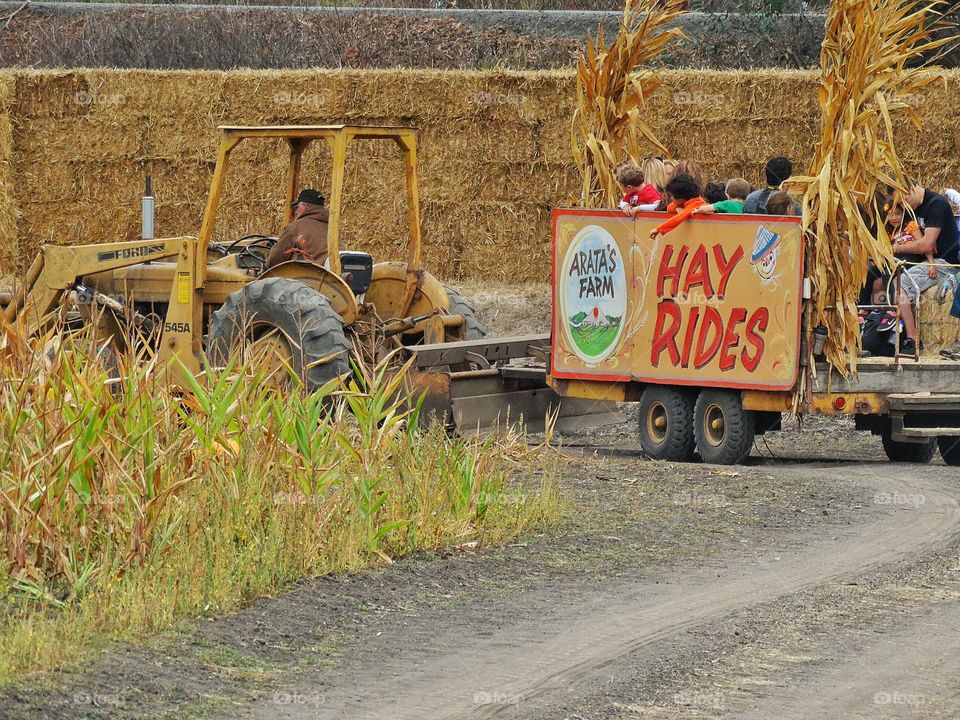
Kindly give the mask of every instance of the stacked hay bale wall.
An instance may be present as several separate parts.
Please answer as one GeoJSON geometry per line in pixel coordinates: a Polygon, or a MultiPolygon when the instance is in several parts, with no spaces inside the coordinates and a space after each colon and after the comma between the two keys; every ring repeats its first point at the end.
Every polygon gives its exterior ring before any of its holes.
{"type": "MultiPolygon", "coordinates": [[[[549,272],[550,209],[573,201],[578,184],[569,146],[575,87],[572,73],[444,72],[412,71],[168,72],[102,70],[98,71],[17,71],[0,74],[0,275],[21,274],[43,243],[71,244],[136,238],[139,232],[139,201],[146,173],[154,176],[158,234],[196,234],[209,184],[220,124],[356,123],[413,125],[422,128],[419,151],[425,264],[441,277],[520,281],[543,280],[549,272]]],[[[710,180],[741,176],[759,184],[766,156],[788,154],[802,169],[809,160],[818,126],[815,73],[782,71],[734,72],[670,71],[647,105],[650,124],[676,157],[698,159],[710,180]]],[[[382,143],[361,147],[348,159],[344,246],[368,250],[378,258],[400,258],[405,240],[405,202],[402,170],[395,147],[382,143]]],[[[250,231],[279,231],[286,153],[277,143],[241,145],[231,166],[216,232],[218,239],[231,240],[250,231]]],[[[922,134],[904,126],[899,145],[912,170],[935,186],[960,179],[957,130],[949,112],[960,101],[960,75],[951,74],[915,104],[928,125],[922,134]]],[[[325,189],[329,175],[327,150],[317,145],[306,160],[304,182],[325,189]]]]}
{"type": "Polygon", "coordinates": [[[0,75],[0,241],[0,275],[4,268],[13,268],[17,236],[16,200],[14,194],[13,166],[14,162],[13,132],[10,109],[15,95],[15,78],[11,75],[0,75]]]}

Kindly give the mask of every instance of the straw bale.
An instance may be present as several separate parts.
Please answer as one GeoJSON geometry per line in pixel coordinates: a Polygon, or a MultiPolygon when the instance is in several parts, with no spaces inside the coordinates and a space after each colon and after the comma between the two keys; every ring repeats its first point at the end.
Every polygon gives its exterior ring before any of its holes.
{"type": "Polygon", "coordinates": [[[22,118],[54,118],[77,117],[85,113],[89,91],[87,80],[83,71],[35,71],[27,70],[16,72],[16,93],[17,115],[22,118]]]}
{"type": "Polygon", "coordinates": [[[23,270],[33,258],[41,246],[48,243],[64,245],[133,239],[139,235],[140,203],[116,202],[100,206],[95,214],[90,213],[86,204],[79,202],[63,202],[55,206],[48,201],[21,201],[20,214],[18,257],[19,269],[23,270]]]}
{"type": "Polygon", "coordinates": [[[129,158],[135,158],[139,155],[141,146],[139,132],[129,128],[121,130],[115,127],[111,133],[100,123],[85,117],[65,118],[52,117],[32,119],[19,116],[14,123],[14,139],[18,157],[27,160],[69,161],[82,160],[94,161],[129,158]]]}
{"type": "Polygon", "coordinates": [[[10,114],[15,98],[16,78],[11,72],[0,73],[0,277],[5,277],[14,271],[17,236],[17,217],[16,200],[14,196],[14,155],[13,132],[10,114]]]}
{"type": "Polygon", "coordinates": [[[939,287],[934,287],[922,294],[917,312],[919,336],[923,343],[922,354],[926,356],[938,356],[940,350],[956,343],[960,338],[960,322],[949,314],[952,302],[952,295],[948,295],[943,304],[937,302],[939,287]]]}
{"type": "Polygon", "coordinates": [[[354,80],[348,73],[320,69],[315,71],[249,71],[231,72],[225,76],[223,88],[223,124],[239,125],[254,124],[339,124],[347,114],[354,80]]]}
{"type": "Polygon", "coordinates": [[[31,162],[19,168],[17,175],[19,182],[27,188],[42,188],[49,197],[58,199],[62,201],[71,201],[75,199],[77,192],[77,163],[71,162],[31,162]]]}
{"type": "MultiPolygon", "coordinates": [[[[137,236],[144,174],[152,174],[157,202],[157,232],[164,235],[196,234],[210,183],[221,124],[283,124],[306,123],[411,124],[421,128],[418,148],[425,265],[449,277],[542,280],[549,266],[550,206],[568,205],[579,185],[569,143],[576,83],[571,72],[310,71],[176,72],[88,70],[64,72],[18,71],[0,75],[0,268],[25,265],[42,242],[102,242],[137,236]]],[[[802,171],[812,154],[819,123],[815,73],[782,71],[714,72],[684,70],[659,72],[660,86],[644,104],[644,118],[674,156],[698,160],[708,180],[742,176],[759,185],[766,157],[785,153],[802,171]]],[[[348,157],[342,245],[371,251],[377,260],[403,258],[408,235],[403,174],[396,145],[386,142],[356,144],[348,157]]],[[[280,232],[288,153],[282,142],[247,141],[232,156],[215,234],[227,242],[249,232],[280,232]]],[[[960,72],[945,72],[945,84],[934,84],[912,100],[926,125],[921,134],[899,119],[896,140],[908,169],[934,188],[960,182],[960,134],[951,112],[960,102],[960,72]]],[[[324,143],[314,143],[305,155],[301,184],[329,192],[330,154],[324,143]]]]}

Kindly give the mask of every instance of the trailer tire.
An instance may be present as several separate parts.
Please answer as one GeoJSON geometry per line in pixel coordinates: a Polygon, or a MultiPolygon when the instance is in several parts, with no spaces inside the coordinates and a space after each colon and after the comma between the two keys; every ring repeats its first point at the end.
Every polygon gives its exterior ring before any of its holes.
{"type": "Polygon", "coordinates": [[[890,461],[907,463],[926,464],[932,460],[936,452],[936,438],[930,438],[927,442],[919,443],[897,441],[890,438],[890,430],[884,430],[881,436],[884,452],[890,461]]]}
{"type": "Polygon", "coordinates": [[[645,454],[654,459],[686,462],[693,458],[694,450],[693,418],[694,395],[690,392],[671,387],[651,385],[644,388],[639,405],[639,425],[641,445],[645,454]]]}
{"type": "Polygon", "coordinates": [[[752,413],[743,408],[740,394],[734,391],[711,389],[706,389],[700,392],[696,402],[694,414],[694,430],[697,449],[704,462],[727,465],[740,463],[750,455],[755,435],[755,420],[752,413]]]}
{"type": "Polygon", "coordinates": [[[305,284],[288,278],[276,277],[256,280],[228,296],[223,305],[211,315],[205,350],[214,366],[223,366],[234,353],[259,337],[258,332],[279,331],[290,350],[290,364],[309,392],[315,390],[330,380],[348,373],[351,347],[345,335],[342,319],[332,308],[324,295],[305,284]]]}
{"type": "Polygon", "coordinates": [[[960,465],[960,437],[952,436],[941,436],[937,438],[937,442],[941,456],[946,464],[952,466],[956,466],[960,465]]]}

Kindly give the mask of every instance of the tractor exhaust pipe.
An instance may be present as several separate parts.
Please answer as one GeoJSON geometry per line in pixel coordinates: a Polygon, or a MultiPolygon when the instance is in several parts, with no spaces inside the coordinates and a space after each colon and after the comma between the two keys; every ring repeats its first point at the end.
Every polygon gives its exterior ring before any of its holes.
{"type": "Polygon", "coordinates": [[[155,209],[154,198],[152,192],[152,183],[151,176],[147,174],[146,179],[145,193],[142,202],[142,239],[147,240],[154,239],[154,229],[155,209]]]}

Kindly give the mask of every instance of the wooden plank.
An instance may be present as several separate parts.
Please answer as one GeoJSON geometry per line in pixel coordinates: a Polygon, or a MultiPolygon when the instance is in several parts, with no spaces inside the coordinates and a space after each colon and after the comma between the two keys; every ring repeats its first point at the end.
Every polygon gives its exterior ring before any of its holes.
{"type": "Polygon", "coordinates": [[[905,427],[892,433],[892,437],[896,439],[901,436],[906,437],[925,438],[945,436],[960,436],[960,427],[942,427],[938,428],[916,427],[905,427]]]}
{"type": "Polygon", "coordinates": [[[832,392],[837,393],[884,393],[907,394],[927,392],[954,394],[960,385],[960,362],[924,358],[918,362],[904,362],[897,366],[891,359],[882,364],[864,362],[858,366],[859,373],[856,377],[843,378],[835,372],[831,373],[827,368],[818,369],[813,387],[814,393],[832,392]]]}

